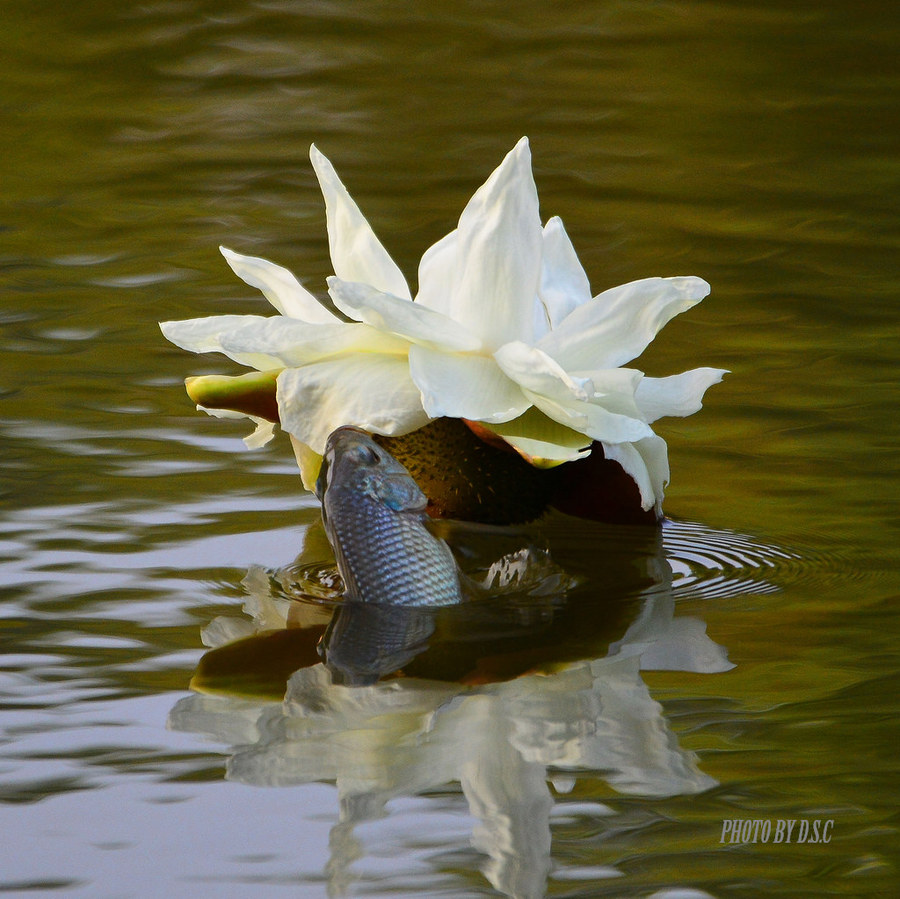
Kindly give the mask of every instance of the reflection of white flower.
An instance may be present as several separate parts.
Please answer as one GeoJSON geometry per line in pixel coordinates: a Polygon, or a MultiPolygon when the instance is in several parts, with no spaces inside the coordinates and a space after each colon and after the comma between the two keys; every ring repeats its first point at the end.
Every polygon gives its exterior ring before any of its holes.
{"type": "Polygon", "coordinates": [[[664,415],[686,416],[698,410],[705,390],[721,379],[723,371],[704,367],[666,378],[648,378],[636,369],[620,367],[640,355],[667,321],[708,295],[708,283],[695,277],[644,279],[591,296],[588,280],[559,218],[551,218],[542,228],[527,139],[522,139],[466,205],[456,229],[425,251],[418,269],[419,288],[415,300],[401,271],[386,252],[326,158],[313,147],[310,155],[325,198],[329,241],[335,275],[327,280],[333,308],[316,300],[286,269],[267,261],[222,250],[233,270],[249,284],[260,289],[280,314],[272,317],[228,315],[162,324],[166,338],[194,352],[219,352],[260,371],[283,369],[276,380],[280,425],[293,437],[300,460],[323,451],[326,437],[337,426],[352,424],[383,435],[406,434],[441,416],[481,422],[537,464],[553,464],[586,456],[591,440],[601,441],[606,456],[619,462],[638,485],[645,510],[659,504],[668,474],[667,447],[650,425],[664,415]]]}
{"type": "MultiPolygon", "coordinates": [[[[551,815],[554,804],[547,780],[565,784],[559,776],[598,771],[620,795],[667,796],[695,794],[716,785],[716,780],[700,771],[693,753],[682,749],[639,673],[646,668],[716,673],[730,669],[724,650],[707,637],[702,621],[675,618],[672,594],[655,589],[648,594],[640,616],[606,658],[569,663],[548,674],[528,674],[509,681],[472,686],[404,677],[364,687],[336,686],[322,663],[296,671],[290,678],[283,703],[266,703],[225,696],[195,694],[180,700],[169,715],[171,728],[202,733],[234,746],[226,767],[228,779],[258,785],[282,786],[316,782],[336,783],[342,814],[332,835],[329,874],[337,882],[353,876],[349,866],[362,853],[352,830],[366,820],[380,816],[390,799],[442,790],[458,781],[476,824],[471,840],[487,857],[483,873],[504,896],[543,896],[551,859],[551,815]]],[[[268,596],[267,578],[257,571],[244,582],[251,595],[246,608],[263,631],[275,626],[286,605],[268,596]]],[[[235,630],[216,624],[205,632],[204,642],[211,646],[235,630]]]]}
{"type": "MultiPolygon", "coordinates": [[[[610,598],[642,601],[605,657],[542,665],[514,679],[491,682],[492,665],[476,666],[465,683],[406,676],[354,688],[335,683],[325,664],[316,663],[292,673],[283,701],[269,702],[216,694],[242,682],[248,655],[227,653],[192,685],[212,692],[181,698],[170,713],[170,725],[178,730],[204,734],[229,745],[227,778],[256,785],[336,784],[341,814],[329,839],[328,895],[343,895],[350,881],[359,877],[359,857],[368,854],[361,825],[381,816],[391,799],[431,794],[440,805],[449,785],[458,782],[476,826],[462,818],[464,838],[485,854],[484,874],[499,892],[515,897],[545,896],[547,872],[566,863],[551,857],[551,822],[556,812],[566,814],[568,802],[555,800],[547,782],[560,794],[571,791],[580,775],[601,776],[619,795],[658,796],[694,795],[716,785],[714,779],[700,770],[693,753],[682,748],[640,673],[649,670],[719,673],[732,669],[725,650],[708,636],[703,621],[677,615],[672,580],[677,555],[666,551],[663,534],[636,548],[631,535],[609,541],[590,539],[615,557],[625,556],[641,593],[617,580],[599,582],[610,598]]],[[[306,530],[303,553],[289,566],[275,574],[255,567],[245,577],[245,615],[216,618],[203,631],[203,644],[215,649],[257,633],[267,641],[275,630],[295,627],[312,631],[324,625],[333,609],[284,598],[305,592],[305,580],[296,578],[321,553],[322,528],[306,530]]],[[[734,570],[709,577],[717,592],[743,584],[756,593],[760,582],[734,570]]],[[[705,529],[692,530],[691,557],[724,536],[705,529]]],[[[404,881],[403,854],[391,829],[391,877],[404,881]]],[[[521,604],[514,605],[504,625],[530,633],[521,604]]],[[[444,634],[459,634],[469,618],[462,607],[462,618],[445,622],[444,634]]],[[[417,816],[413,853],[419,861],[425,835],[417,816]]],[[[454,839],[443,826],[439,830],[442,853],[454,848],[454,839]]],[[[366,637],[356,634],[347,649],[366,654],[366,637]]],[[[547,542],[558,543],[565,532],[546,530],[547,542]]],[[[541,606],[548,615],[566,614],[562,606],[541,606]]],[[[390,623],[398,608],[380,607],[390,623]]],[[[442,659],[453,644],[452,638],[439,653],[442,659]]],[[[393,884],[379,880],[383,893],[393,884]]],[[[580,645],[583,632],[571,632],[580,645]]],[[[377,628],[369,633],[377,644],[377,628]]],[[[489,543],[480,548],[489,557],[489,543]]]]}

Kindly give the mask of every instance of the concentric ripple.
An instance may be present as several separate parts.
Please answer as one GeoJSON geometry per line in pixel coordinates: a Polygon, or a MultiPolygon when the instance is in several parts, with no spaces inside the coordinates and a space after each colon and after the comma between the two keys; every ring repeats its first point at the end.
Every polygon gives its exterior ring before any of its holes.
{"type": "Polygon", "coordinates": [[[820,572],[825,559],[820,553],[801,551],[778,546],[737,532],[711,528],[699,523],[667,520],[663,529],[663,546],[673,573],[672,589],[677,598],[715,598],[752,594],[769,594],[778,592],[787,585],[809,576],[812,571],[820,572]]]}

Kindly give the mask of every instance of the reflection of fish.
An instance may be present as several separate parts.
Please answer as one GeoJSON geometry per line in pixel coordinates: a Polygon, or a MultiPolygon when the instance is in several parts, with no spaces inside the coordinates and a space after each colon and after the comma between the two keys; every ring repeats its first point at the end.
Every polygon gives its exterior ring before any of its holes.
{"type": "Polygon", "coordinates": [[[316,489],[320,501],[326,532],[335,554],[348,599],[374,603],[391,603],[409,606],[446,605],[461,602],[460,581],[455,561],[446,543],[427,530],[426,498],[406,469],[364,432],[356,428],[342,426],[329,436],[316,489]]]}
{"type": "Polygon", "coordinates": [[[337,607],[318,648],[319,655],[331,673],[333,683],[349,685],[364,685],[376,683],[381,677],[403,670],[420,655],[427,652],[436,627],[436,616],[448,607],[437,608],[395,604],[376,604],[348,601],[337,607]]]}

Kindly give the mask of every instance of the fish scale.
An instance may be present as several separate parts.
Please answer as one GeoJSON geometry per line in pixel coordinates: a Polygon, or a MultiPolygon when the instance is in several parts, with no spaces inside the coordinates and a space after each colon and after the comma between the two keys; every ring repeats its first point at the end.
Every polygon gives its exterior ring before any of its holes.
{"type": "Polygon", "coordinates": [[[406,469],[361,430],[341,427],[329,437],[322,476],[317,487],[323,506],[323,519],[345,586],[346,598],[371,603],[389,603],[410,606],[446,605],[461,602],[459,577],[455,561],[446,543],[430,533],[426,525],[425,498],[406,469]]]}

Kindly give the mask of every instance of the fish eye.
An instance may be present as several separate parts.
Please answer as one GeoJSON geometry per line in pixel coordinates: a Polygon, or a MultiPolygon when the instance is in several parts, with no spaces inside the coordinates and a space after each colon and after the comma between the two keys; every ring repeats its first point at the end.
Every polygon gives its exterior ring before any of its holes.
{"type": "Polygon", "coordinates": [[[380,455],[373,447],[366,445],[359,445],[353,448],[352,459],[362,465],[373,465],[377,464],[382,460],[380,455]]]}

